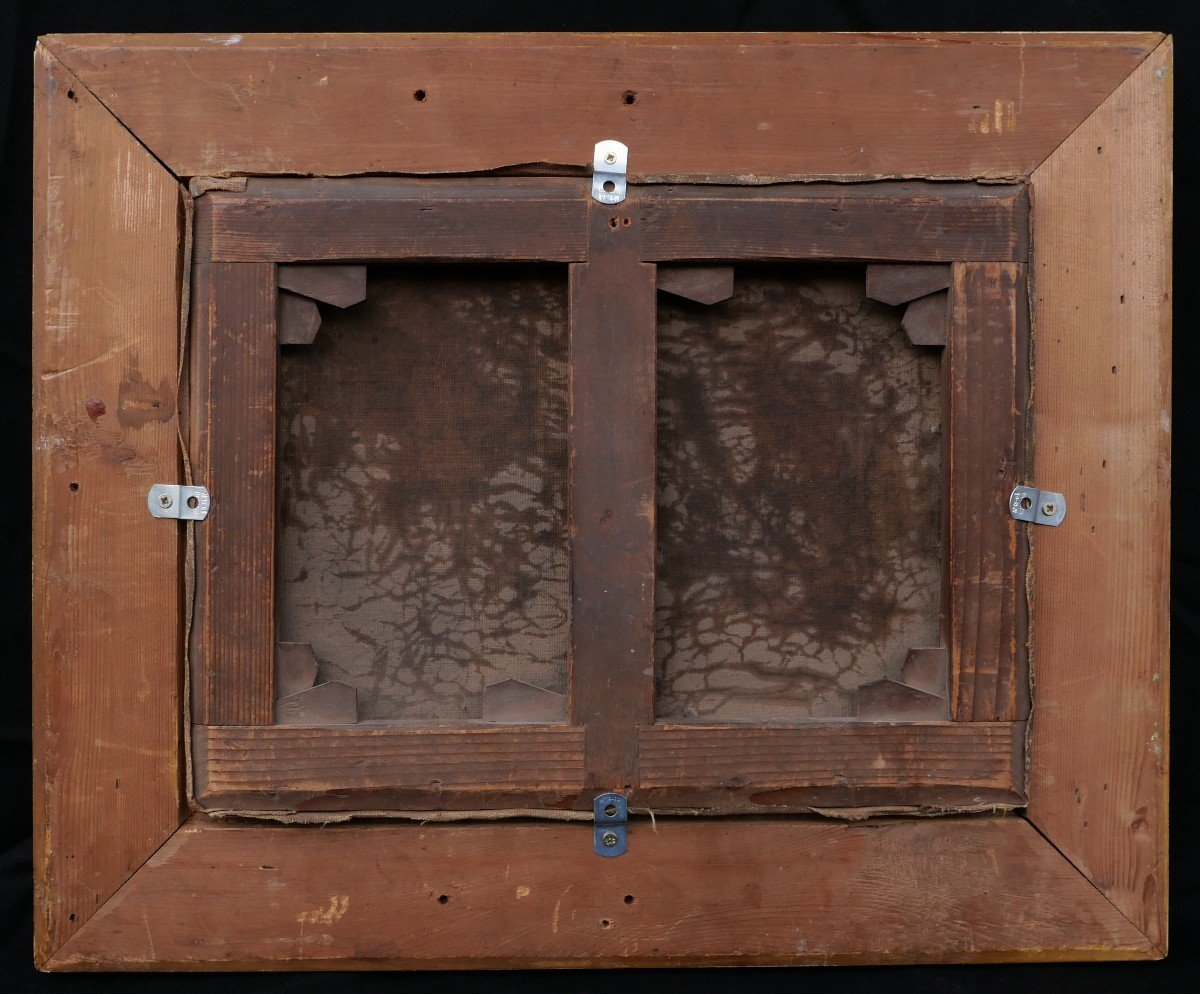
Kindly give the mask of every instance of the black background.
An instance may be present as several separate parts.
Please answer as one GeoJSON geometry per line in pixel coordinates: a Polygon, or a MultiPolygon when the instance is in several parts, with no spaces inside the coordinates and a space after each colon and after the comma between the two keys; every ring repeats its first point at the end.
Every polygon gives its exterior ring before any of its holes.
{"type": "Polygon", "coordinates": [[[1197,313],[1196,231],[1200,192],[1194,133],[1200,101],[1200,14],[1196,0],[1121,2],[994,0],[985,4],[888,0],[827,0],[823,2],[724,2],[697,0],[676,6],[594,0],[588,3],[467,0],[422,3],[211,0],[196,5],[149,0],[62,0],[46,3],[0,0],[0,371],[0,643],[8,651],[0,660],[0,946],[0,990],[255,991],[316,990],[336,985],[381,992],[401,985],[409,992],[519,990],[532,994],[586,991],[713,991],[749,983],[762,992],[793,990],[798,984],[849,992],[885,989],[923,991],[1044,991],[1146,989],[1200,976],[1197,868],[1197,738],[1191,708],[1196,702],[1200,635],[1200,528],[1197,524],[1197,447],[1191,443],[1200,395],[1194,385],[1197,313]],[[644,30],[793,30],[1160,30],[1176,36],[1175,273],[1172,644],[1173,664],[1171,954],[1163,963],[939,967],[655,971],[396,975],[40,975],[33,970],[31,913],[29,587],[30,401],[32,54],[37,36],[57,32],[126,32],[644,30]]]}

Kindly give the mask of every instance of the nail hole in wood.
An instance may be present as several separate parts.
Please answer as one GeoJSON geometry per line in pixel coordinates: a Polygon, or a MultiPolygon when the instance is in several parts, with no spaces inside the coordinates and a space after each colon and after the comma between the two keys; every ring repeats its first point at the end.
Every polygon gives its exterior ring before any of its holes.
{"type": "Polygon", "coordinates": [[[624,895],[624,903],[627,905],[632,905],[635,901],[635,897],[630,894],[624,895]]]}
{"type": "Polygon", "coordinates": [[[80,486],[78,482],[71,482],[69,485],[69,490],[72,492],[78,492],[80,486]]]}
{"type": "Polygon", "coordinates": [[[448,903],[449,899],[448,895],[442,893],[437,899],[438,903],[442,905],[446,905],[448,903]]]}
{"type": "Polygon", "coordinates": [[[623,93],[622,98],[624,105],[634,105],[637,101],[637,92],[630,90],[628,90],[623,93]]]}
{"type": "Polygon", "coordinates": [[[418,102],[423,102],[426,100],[427,94],[424,89],[418,89],[414,91],[413,96],[414,100],[418,102]]]}

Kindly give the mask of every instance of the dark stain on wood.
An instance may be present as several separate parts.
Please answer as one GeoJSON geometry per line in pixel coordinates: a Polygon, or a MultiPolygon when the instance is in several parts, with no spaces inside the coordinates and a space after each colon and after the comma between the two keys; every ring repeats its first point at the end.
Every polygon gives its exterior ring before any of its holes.
{"type": "Polygon", "coordinates": [[[168,422],[175,412],[175,391],[171,383],[164,378],[157,386],[144,379],[135,362],[127,368],[119,386],[117,417],[122,429],[140,428],[152,422],[168,422]]]}

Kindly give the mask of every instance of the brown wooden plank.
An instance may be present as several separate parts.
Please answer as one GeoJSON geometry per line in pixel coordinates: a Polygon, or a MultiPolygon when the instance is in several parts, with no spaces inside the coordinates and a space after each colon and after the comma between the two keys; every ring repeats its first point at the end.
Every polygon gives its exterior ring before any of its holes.
{"type": "Polygon", "coordinates": [[[277,266],[277,279],[280,288],[338,307],[348,307],[366,299],[366,266],[353,266],[292,264],[277,266]]]}
{"type": "Polygon", "coordinates": [[[1012,720],[1026,716],[1027,692],[1020,613],[1025,598],[1022,581],[1025,538],[1008,511],[1007,500],[1013,486],[1023,479],[1023,430],[1027,376],[1025,267],[996,263],[955,265],[948,352],[950,427],[948,531],[951,675],[950,700],[955,719],[967,721],[1012,720]]]}
{"type": "Polygon", "coordinates": [[[583,781],[583,729],[564,725],[494,727],[485,725],[433,726],[358,725],[316,728],[273,726],[194,726],[193,737],[198,800],[206,807],[289,810],[476,809],[512,807],[569,807],[575,801],[583,781]]]}
{"type": "Polygon", "coordinates": [[[1167,932],[1168,638],[1171,388],[1172,46],[1168,39],[1033,176],[1039,215],[1036,227],[1035,483],[1066,493],[1069,510],[1061,527],[1036,529],[1034,660],[1037,704],[1032,735],[1031,816],[1040,829],[1165,953],[1167,932]]]}
{"type": "Polygon", "coordinates": [[[1161,40],[1161,34],[886,34],[860,34],[252,35],[53,35],[43,41],[178,175],[412,173],[478,171],[540,162],[590,168],[594,142],[611,134],[629,145],[633,179],[705,180],[722,175],[746,180],[910,176],[945,178],[1024,176],[1082,121],[1161,40]]]}
{"type": "Polygon", "coordinates": [[[587,786],[598,789],[627,789],[634,781],[637,763],[636,726],[652,721],[654,649],[655,332],[656,298],[654,266],[639,262],[640,228],[638,194],[633,190],[625,203],[613,207],[591,204],[589,262],[570,266],[570,516],[572,592],[569,709],[571,723],[586,725],[587,786]]]}
{"type": "Polygon", "coordinates": [[[757,259],[766,260],[824,259],[895,260],[946,262],[961,260],[1024,261],[1028,253],[1027,193],[1022,185],[906,183],[883,182],[858,184],[808,184],[759,187],[680,186],[646,191],[641,204],[646,258],[657,261],[757,259]]]}
{"type": "Polygon", "coordinates": [[[176,834],[50,965],[57,970],[200,968],[456,968],[940,962],[1149,958],[1156,955],[1143,936],[1023,819],[1014,817],[895,820],[853,824],[811,819],[633,819],[628,852],[616,861],[595,857],[588,823],[373,824],[302,830],[287,826],[234,826],[197,817],[176,834]]]}
{"type": "Polygon", "coordinates": [[[694,265],[664,265],[657,268],[657,289],[701,304],[713,304],[730,298],[734,290],[734,270],[732,266],[694,265]]]}
{"type": "Polygon", "coordinates": [[[183,226],[179,185],[41,45],[35,52],[33,339],[33,613],[35,957],[42,964],[182,821],[178,732],[180,623],[179,585],[180,525],[148,517],[145,494],[154,482],[178,482],[176,391],[183,226]]]}
{"type": "Polygon", "coordinates": [[[429,260],[451,259],[576,261],[586,258],[589,183],[585,178],[505,178],[439,179],[396,178],[324,179],[252,179],[244,194],[219,192],[206,195],[212,214],[212,259],[247,262],[344,259],[429,260]]]}
{"type": "Polygon", "coordinates": [[[1004,796],[1010,804],[1018,801],[1012,758],[1013,742],[1025,736],[1022,723],[960,723],[945,721],[909,724],[848,723],[833,725],[810,723],[789,726],[679,725],[658,724],[639,729],[641,789],[671,792],[668,796],[718,807],[739,803],[847,806],[861,802],[857,795],[870,791],[870,803],[936,803],[944,788],[967,788],[953,795],[958,804],[982,803],[1004,796]]]}
{"type": "Polygon", "coordinates": [[[866,283],[868,297],[890,305],[897,306],[934,292],[948,288],[952,281],[952,270],[949,264],[900,264],[868,264],[866,283]]]}
{"type": "Polygon", "coordinates": [[[194,479],[209,489],[213,503],[208,518],[196,527],[197,595],[193,645],[193,715],[197,722],[209,724],[263,724],[273,722],[275,637],[273,620],[275,489],[276,280],[272,264],[198,263],[194,268],[192,323],[192,385],[191,450],[194,479]]]}

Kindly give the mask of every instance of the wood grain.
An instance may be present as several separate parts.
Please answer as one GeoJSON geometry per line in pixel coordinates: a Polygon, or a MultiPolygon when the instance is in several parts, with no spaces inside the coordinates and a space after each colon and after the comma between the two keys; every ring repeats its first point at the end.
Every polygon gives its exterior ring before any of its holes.
{"type": "Polygon", "coordinates": [[[878,182],[866,184],[812,184],[757,187],[721,186],[677,186],[647,189],[640,200],[645,259],[657,261],[754,259],[759,260],[834,259],[948,262],[959,260],[1024,260],[1028,253],[1028,196],[1023,185],[909,182],[878,182]]]}
{"type": "Polygon", "coordinates": [[[33,587],[35,958],[41,965],[144,861],[182,821],[180,794],[179,695],[181,529],[177,523],[150,519],[145,498],[152,483],[179,481],[176,405],[182,218],[179,185],[53,56],[39,45],[35,55],[33,338],[33,587]]]}
{"type": "Polygon", "coordinates": [[[311,35],[53,35],[43,41],[158,157],[179,175],[417,173],[478,171],[540,163],[590,169],[595,141],[610,135],[630,146],[629,171],[634,180],[873,178],[907,176],[942,178],[1015,177],[1027,174],[1122,81],[1163,38],[1157,33],[1093,34],[763,34],[311,35]]]}
{"type": "Polygon", "coordinates": [[[1024,592],[1020,587],[1026,543],[1006,505],[1012,488],[1023,479],[1027,368],[1027,313],[1024,266],[1009,264],[956,264],[951,292],[948,358],[950,401],[948,536],[951,671],[950,696],[953,717],[962,721],[1005,721],[1026,717],[1028,694],[1021,615],[1024,592]]]}
{"type": "Polygon", "coordinates": [[[812,819],[633,819],[628,852],[616,861],[597,858],[592,851],[589,823],[378,824],[302,829],[285,826],[230,826],[197,817],[184,827],[52,962],[54,969],[379,969],[941,962],[1147,958],[1155,954],[1142,935],[1022,819],[1013,817],[877,821],[859,825],[812,819]]]}
{"type": "MultiPolygon", "coordinates": [[[[876,724],[851,722],[837,725],[810,723],[787,726],[660,724],[639,729],[641,789],[671,789],[697,803],[700,789],[710,791],[705,805],[719,807],[739,802],[854,806],[858,792],[872,791],[870,802],[935,803],[939,788],[965,788],[976,791],[981,804],[1005,794],[1009,804],[1019,801],[1013,766],[1013,744],[1025,735],[1021,723],[954,723],[876,724]],[[919,793],[909,788],[929,788],[919,793]]],[[[967,791],[962,792],[956,803],[972,803],[967,791]]]]}
{"type": "Polygon", "coordinates": [[[568,806],[582,787],[584,729],[564,725],[491,727],[483,725],[435,726],[360,725],[318,728],[271,726],[194,726],[193,735],[198,800],[204,807],[290,810],[427,809],[568,806]]]}
{"type": "Polygon", "coordinates": [[[639,194],[632,190],[626,202],[615,207],[591,204],[588,262],[569,267],[570,333],[570,496],[571,630],[569,668],[569,715],[573,724],[586,726],[587,787],[599,790],[623,790],[633,783],[637,767],[637,726],[653,721],[654,659],[655,383],[656,268],[640,262],[639,194]]]}
{"type": "Polygon", "coordinates": [[[204,724],[267,724],[273,722],[274,698],[275,459],[276,279],[273,264],[197,263],[193,268],[191,457],[195,480],[209,489],[213,505],[207,519],[196,528],[197,591],[192,651],[192,704],[194,721],[204,724]]]}
{"type": "Polygon", "coordinates": [[[584,178],[476,178],[463,180],[398,178],[332,179],[252,179],[245,193],[211,193],[205,199],[211,208],[213,261],[282,262],[302,260],[526,260],[572,262],[586,258],[589,185],[584,178]]]}
{"type": "Polygon", "coordinates": [[[1172,46],[1169,39],[1032,176],[1037,206],[1034,335],[1036,350],[1034,483],[1066,493],[1069,511],[1062,527],[1036,531],[1033,655],[1036,683],[1031,775],[1031,820],[1165,953],[1167,921],[1168,621],[1171,401],[1172,46]]]}

